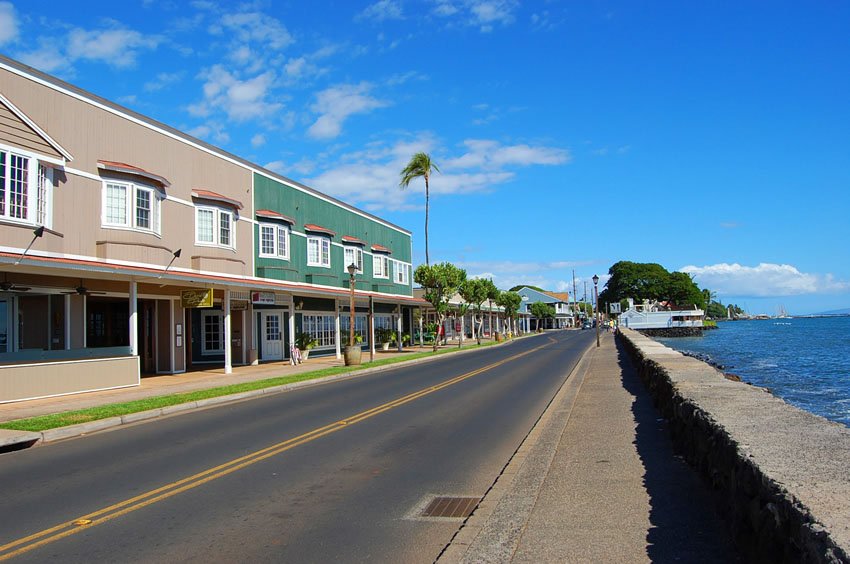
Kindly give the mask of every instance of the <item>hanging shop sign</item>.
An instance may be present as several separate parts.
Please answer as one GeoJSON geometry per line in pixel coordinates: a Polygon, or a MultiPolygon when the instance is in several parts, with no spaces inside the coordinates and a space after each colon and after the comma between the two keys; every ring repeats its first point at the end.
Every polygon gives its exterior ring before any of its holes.
{"type": "Polygon", "coordinates": [[[230,307],[231,311],[242,311],[247,310],[248,306],[248,302],[245,300],[232,300],[230,307]]]}
{"type": "Polygon", "coordinates": [[[213,289],[193,289],[191,290],[181,290],[181,304],[183,308],[208,308],[213,307],[213,289]]]}
{"type": "Polygon", "coordinates": [[[258,292],[252,292],[251,296],[251,300],[253,304],[275,305],[275,296],[274,292],[258,292]]]}

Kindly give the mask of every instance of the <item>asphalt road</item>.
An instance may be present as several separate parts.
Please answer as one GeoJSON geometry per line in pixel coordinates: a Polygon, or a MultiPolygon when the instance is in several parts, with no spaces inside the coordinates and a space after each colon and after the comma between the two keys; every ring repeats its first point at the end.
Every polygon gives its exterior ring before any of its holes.
{"type": "Polygon", "coordinates": [[[186,414],[0,456],[0,557],[22,562],[223,562],[246,561],[303,562],[432,562],[460,526],[458,519],[420,519],[417,511],[434,495],[483,497],[593,339],[592,331],[545,334],[431,362],[186,414]]]}

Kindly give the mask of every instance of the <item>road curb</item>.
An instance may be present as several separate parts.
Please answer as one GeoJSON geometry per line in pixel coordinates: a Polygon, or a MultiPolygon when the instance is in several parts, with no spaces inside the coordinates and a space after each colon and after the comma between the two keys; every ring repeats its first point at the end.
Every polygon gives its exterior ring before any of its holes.
{"type": "MultiPolygon", "coordinates": [[[[458,354],[465,354],[484,350],[488,348],[507,346],[517,341],[517,338],[483,348],[465,349],[439,355],[409,360],[378,367],[372,367],[345,373],[244,392],[178,404],[95,421],[51,429],[39,432],[16,431],[4,430],[9,433],[0,435],[0,447],[14,447],[20,445],[35,446],[73,438],[126,425],[149,421],[186,412],[254,398],[342,380],[360,377],[388,370],[439,360],[458,354]]],[[[534,334],[524,338],[539,336],[534,334]]]]}

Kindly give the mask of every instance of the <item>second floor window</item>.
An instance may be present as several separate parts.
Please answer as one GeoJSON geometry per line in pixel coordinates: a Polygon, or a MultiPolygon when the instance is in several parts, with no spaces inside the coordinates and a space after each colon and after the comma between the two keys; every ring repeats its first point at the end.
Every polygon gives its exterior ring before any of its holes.
{"type": "Polygon", "coordinates": [[[265,224],[261,223],[259,227],[260,233],[260,256],[263,257],[285,259],[289,259],[289,230],[287,226],[272,224],[265,224]]]}
{"type": "Polygon", "coordinates": [[[307,239],[307,265],[310,266],[330,267],[330,241],[327,237],[309,236],[307,239]]]}
{"type": "Polygon", "coordinates": [[[387,256],[383,255],[373,255],[373,276],[376,278],[389,278],[389,260],[387,256]]]}
{"type": "Polygon", "coordinates": [[[46,226],[51,227],[52,169],[41,164],[37,159],[0,148],[0,218],[46,226]]]}
{"type": "Polygon", "coordinates": [[[344,249],[344,255],[345,261],[344,268],[347,272],[348,265],[355,264],[357,268],[357,273],[363,274],[363,251],[360,247],[346,246],[344,249]]]}
{"type": "Polygon", "coordinates": [[[219,208],[206,206],[198,206],[196,209],[196,243],[201,245],[210,246],[214,246],[235,249],[235,243],[233,229],[234,217],[231,211],[219,208]]]}
{"type": "Polygon", "coordinates": [[[394,279],[396,283],[406,285],[410,285],[410,267],[411,266],[399,261],[395,261],[394,265],[395,273],[394,279]]]}
{"type": "Polygon", "coordinates": [[[159,192],[153,188],[137,184],[114,181],[105,181],[104,186],[102,223],[104,227],[123,228],[160,234],[160,207],[161,197],[159,192]]]}

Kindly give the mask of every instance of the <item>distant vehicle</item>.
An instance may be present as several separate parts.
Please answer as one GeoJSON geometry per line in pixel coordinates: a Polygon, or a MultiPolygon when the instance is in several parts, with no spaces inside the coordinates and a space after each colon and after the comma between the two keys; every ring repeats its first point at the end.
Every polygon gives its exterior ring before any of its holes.
{"type": "Polygon", "coordinates": [[[592,329],[594,327],[593,326],[592,322],[588,320],[589,321],[584,321],[582,325],[582,330],[588,329],[592,329]]]}

